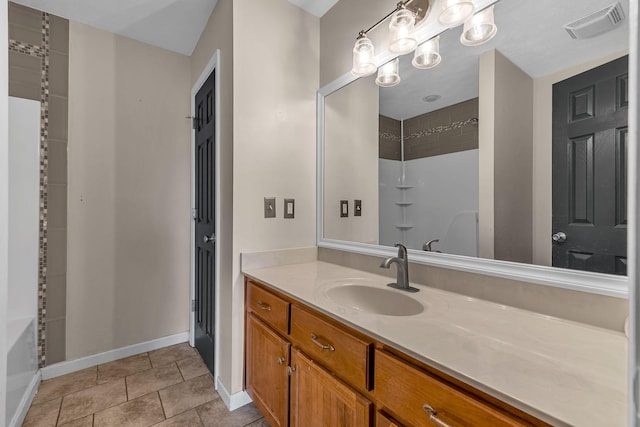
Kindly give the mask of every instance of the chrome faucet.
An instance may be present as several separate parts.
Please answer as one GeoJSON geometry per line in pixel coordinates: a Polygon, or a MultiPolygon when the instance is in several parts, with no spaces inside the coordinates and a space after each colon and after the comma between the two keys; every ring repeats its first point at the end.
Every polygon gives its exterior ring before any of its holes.
{"type": "MultiPolygon", "coordinates": [[[[423,244],[423,251],[433,252],[432,245],[434,243],[439,242],[439,239],[432,239],[423,244]]],[[[439,251],[434,251],[437,252],[441,252],[439,251]]]]}
{"type": "Polygon", "coordinates": [[[397,257],[391,257],[383,261],[379,267],[389,269],[392,263],[396,263],[397,267],[397,279],[395,283],[389,283],[387,286],[413,293],[418,292],[419,289],[410,286],[408,276],[408,263],[407,250],[405,246],[401,244],[397,244],[394,246],[398,247],[398,253],[397,257]]]}

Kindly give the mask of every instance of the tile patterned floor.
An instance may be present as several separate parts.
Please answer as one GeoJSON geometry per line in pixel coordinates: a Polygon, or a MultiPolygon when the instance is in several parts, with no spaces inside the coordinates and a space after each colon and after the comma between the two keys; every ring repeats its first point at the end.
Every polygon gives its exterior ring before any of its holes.
{"type": "Polygon", "coordinates": [[[212,378],[198,354],[187,343],[183,343],[119,360],[48,380],[42,382],[22,426],[29,427],[97,427],[118,426],[145,427],[149,426],[168,427],[207,427],[211,426],[230,427],[270,427],[252,403],[230,413],[215,390],[212,378]]]}

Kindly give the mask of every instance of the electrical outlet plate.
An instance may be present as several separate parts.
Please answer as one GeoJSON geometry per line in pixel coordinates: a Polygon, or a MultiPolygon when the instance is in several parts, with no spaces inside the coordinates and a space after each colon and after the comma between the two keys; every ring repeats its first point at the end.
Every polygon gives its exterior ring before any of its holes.
{"type": "Polygon", "coordinates": [[[294,218],[295,208],[295,200],[293,199],[284,199],[284,218],[287,219],[292,219],[294,218]]]}
{"type": "Polygon", "coordinates": [[[340,203],[340,217],[348,217],[348,200],[341,200],[340,203]]]}
{"type": "Polygon", "coordinates": [[[354,200],[354,216],[361,216],[362,214],[362,202],[363,201],[355,199],[357,200],[354,200]]]}
{"type": "Polygon", "coordinates": [[[267,218],[275,218],[276,216],[276,204],[275,206],[276,201],[275,197],[265,197],[264,200],[264,217],[267,218]]]}

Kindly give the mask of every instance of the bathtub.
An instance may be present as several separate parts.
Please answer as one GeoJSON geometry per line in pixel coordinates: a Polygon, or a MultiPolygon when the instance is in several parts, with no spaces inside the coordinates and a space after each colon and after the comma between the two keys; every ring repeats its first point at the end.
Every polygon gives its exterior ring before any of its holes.
{"type": "Polygon", "coordinates": [[[7,342],[8,346],[7,363],[6,426],[20,426],[37,389],[40,379],[37,360],[36,329],[36,319],[32,317],[9,320],[7,327],[7,342]]]}

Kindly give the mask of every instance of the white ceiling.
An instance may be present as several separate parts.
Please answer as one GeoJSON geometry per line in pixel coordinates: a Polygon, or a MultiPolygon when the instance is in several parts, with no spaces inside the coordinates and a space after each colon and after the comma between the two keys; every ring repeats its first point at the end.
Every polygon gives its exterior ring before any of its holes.
{"type": "MultiPolygon", "coordinates": [[[[430,70],[418,70],[411,66],[412,54],[401,57],[401,82],[397,87],[380,89],[380,110],[382,114],[398,119],[409,118],[478,96],[478,68],[479,54],[495,48],[533,78],[539,77],[628,48],[629,21],[626,17],[621,26],[610,32],[589,39],[579,40],[572,39],[564,29],[563,25],[613,4],[615,0],[502,0],[495,5],[495,21],[498,28],[497,35],[490,41],[480,46],[472,47],[463,46],[459,41],[462,27],[454,28],[443,33],[440,40],[441,64],[430,70]],[[432,94],[440,95],[441,99],[432,103],[425,103],[421,98],[432,94]]],[[[629,0],[620,0],[624,10],[628,16],[629,0]]]]}
{"type": "MultiPolygon", "coordinates": [[[[218,0],[50,0],[11,0],[17,3],[130,38],[186,55],[191,55],[218,0]]],[[[319,17],[328,11],[338,0],[288,0],[292,3],[319,17]]]]}

